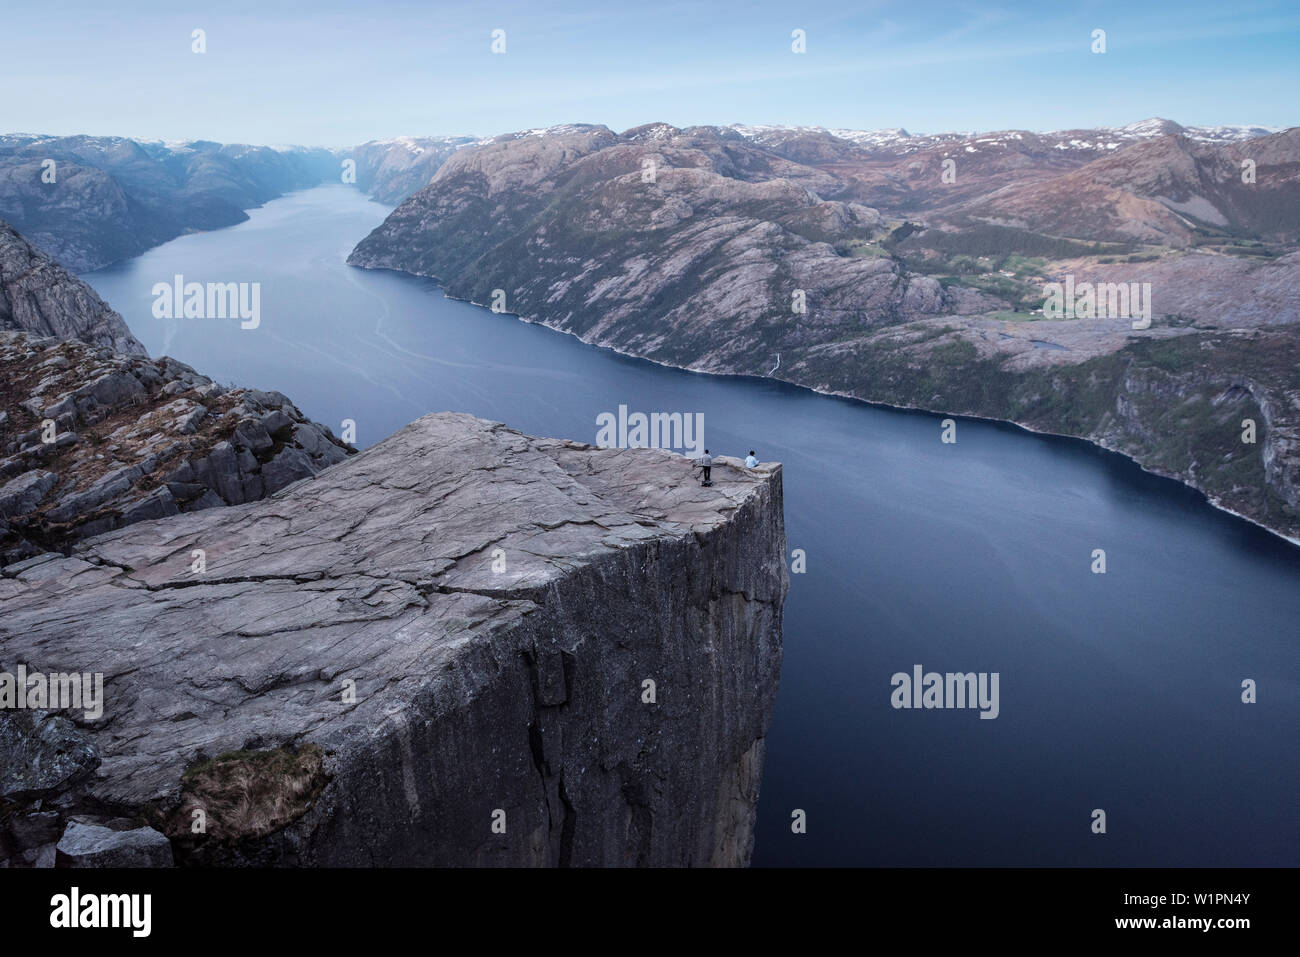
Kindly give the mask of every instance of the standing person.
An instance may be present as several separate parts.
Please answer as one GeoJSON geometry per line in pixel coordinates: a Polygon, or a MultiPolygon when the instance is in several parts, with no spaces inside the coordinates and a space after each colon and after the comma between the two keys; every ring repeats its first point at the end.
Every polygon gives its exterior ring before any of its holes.
{"type": "Polygon", "coordinates": [[[746,467],[752,469],[756,467],[758,463],[754,450],[750,450],[749,454],[744,463],[746,467]]]}
{"type": "Polygon", "coordinates": [[[697,461],[698,466],[702,468],[703,476],[701,486],[711,486],[711,473],[712,459],[708,449],[706,448],[703,455],[697,461]]]}

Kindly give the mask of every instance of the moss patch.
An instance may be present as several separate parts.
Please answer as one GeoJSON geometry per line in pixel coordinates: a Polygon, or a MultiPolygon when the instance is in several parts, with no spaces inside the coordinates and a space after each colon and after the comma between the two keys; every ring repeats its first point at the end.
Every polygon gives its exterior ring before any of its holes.
{"type": "Polygon", "coordinates": [[[167,818],[163,831],[172,839],[197,844],[206,842],[239,843],[275,832],[301,817],[311,806],[327,782],[323,766],[323,750],[315,744],[306,744],[296,751],[286,747],[270,750],[229,752],[191,767],[182,777],[183,790],[180,805],[167,818]],[[194,833],[195,811],[201,811],[206,830],[200,834],[194,833]]]}

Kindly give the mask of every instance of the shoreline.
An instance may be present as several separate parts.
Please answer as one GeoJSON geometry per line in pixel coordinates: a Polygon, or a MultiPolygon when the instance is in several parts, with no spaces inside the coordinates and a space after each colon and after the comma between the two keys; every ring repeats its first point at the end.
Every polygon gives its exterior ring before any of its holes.
{"type": "MultiPolygon", "coordinates": [[[[435,276],[382,266],[357,265],[350,262],[355,244],[344,260],[345,267],[390,272],[398,275],[432,281],[446,300],[467,303],[495,315],[505,316],[568,336],[587,346],[608,351],[617,355],[692,374],[772,381],[818,395],[855,402],[882,409],[1002,424],[1019,429],[1030,434],[1081,442],[1101,451],[1118,456],[1135,465],[1145,474],[1172,481],[1199,494],[1208,505],[1217,511],[1243,521],[1294,547],[1300,548],[1300,536],[1293,536],[1224,505],[1208,492],[1178,476],[1151,469],[1128,453],[1084,436],[1036,428],[1015,420],[970,413],[899,404],[859,396],[835,390],[826,390],[786,378],[752,373],[693,369],[630,352],[612,346],[589,341],[580,335],[538,318],[533,318],[508,311],[494,313],[489,305],[449,294],[444,281],[435,276]]],[[[258,209],[287,196],[336,185],[330,182],[290,191],[251,209],[258,209]]],[[[388,206],[359,190],[355,190],[365,199],[383,207],[388,206]]],[[[244,224],[237,223],[200,232],[217,232],[244,224]]],[[[106,269],[137,257],[129,257],[99,269],[106,269]]],[[[179,236],[150,248],[154,249],[184,236],[179,236]]],[[[75,274],[83,280],[87,274],[75,274]]]]}
{"type": "Polygon", "coordinates": [[[470,304],[496,315],[505,316],[563,334],[593,348],[607,350],[618,355],[697,375],[749,378],[759,381],[773,381],[822,396],[837,398],[883,409],[1001,424],[1016,428],[1030,434],[1084,443],[1105,453],[1117,456],[1133,464],[1145,474],[1171,481],[1195,492],[1212,508],[1261,530],[1289,545],[1300,548],[1300,536],[1294,537],[1224,505],[1204,489],[1177,476],[1151,469],[1128,453],[1088,437],[1036,428],[1014,420],[961,412],[895,404],[832,390],[826,390],[784,378],[737,372],[697,370],[624,351],[616,347],[588,341],[579,335],[544,321],[506,311],[495,313],[485,304],[449,294],[442,280],[436,277],[378,266],[346,264],[355,268],[392,272],[401,275],[433,281],[446,299],[470,304]]]}

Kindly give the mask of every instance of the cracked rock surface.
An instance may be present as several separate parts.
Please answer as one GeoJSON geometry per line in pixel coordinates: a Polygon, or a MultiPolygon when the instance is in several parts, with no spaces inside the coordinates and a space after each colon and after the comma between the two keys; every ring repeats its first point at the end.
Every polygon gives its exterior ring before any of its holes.
{"type": "Polygon", "coordinates": [[[744,865],[750,857],[763,747],[780,668],[782,607],[787,585],[780,465],[745,470],[735,459],[715,459],[713,487],[699,487],[685,458],[657,450],[609,450],[526,435],[467,415],[435,413],[314,478],[257,502],[146,521],[96,537],[67,556],[55,553],[8,566],[0,580],[0,668],[104,673],[104,716],[93,723],[71,714],[103,759],[97,769],[57,801],[64,813],[148,821],[168,835],[180,863],[311,865],[744,865]],[[329,783],[276,832],[220,841],[195,838],[176,810],[185,802],[186,772],[219,754],[319,746],[329,783]],[[192,572],[195,548],[206,554],[206,572],[192,572]]]}

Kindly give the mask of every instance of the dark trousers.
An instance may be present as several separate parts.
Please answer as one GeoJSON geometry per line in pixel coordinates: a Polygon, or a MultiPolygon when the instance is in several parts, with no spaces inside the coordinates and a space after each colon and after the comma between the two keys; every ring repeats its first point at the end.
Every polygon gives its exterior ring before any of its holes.
{"type": "Polygon", "coordinates": [[[707,483],[707,482],[711,481],[711,466],[702,466],[703,476],[703,482],[707,483]]]}

